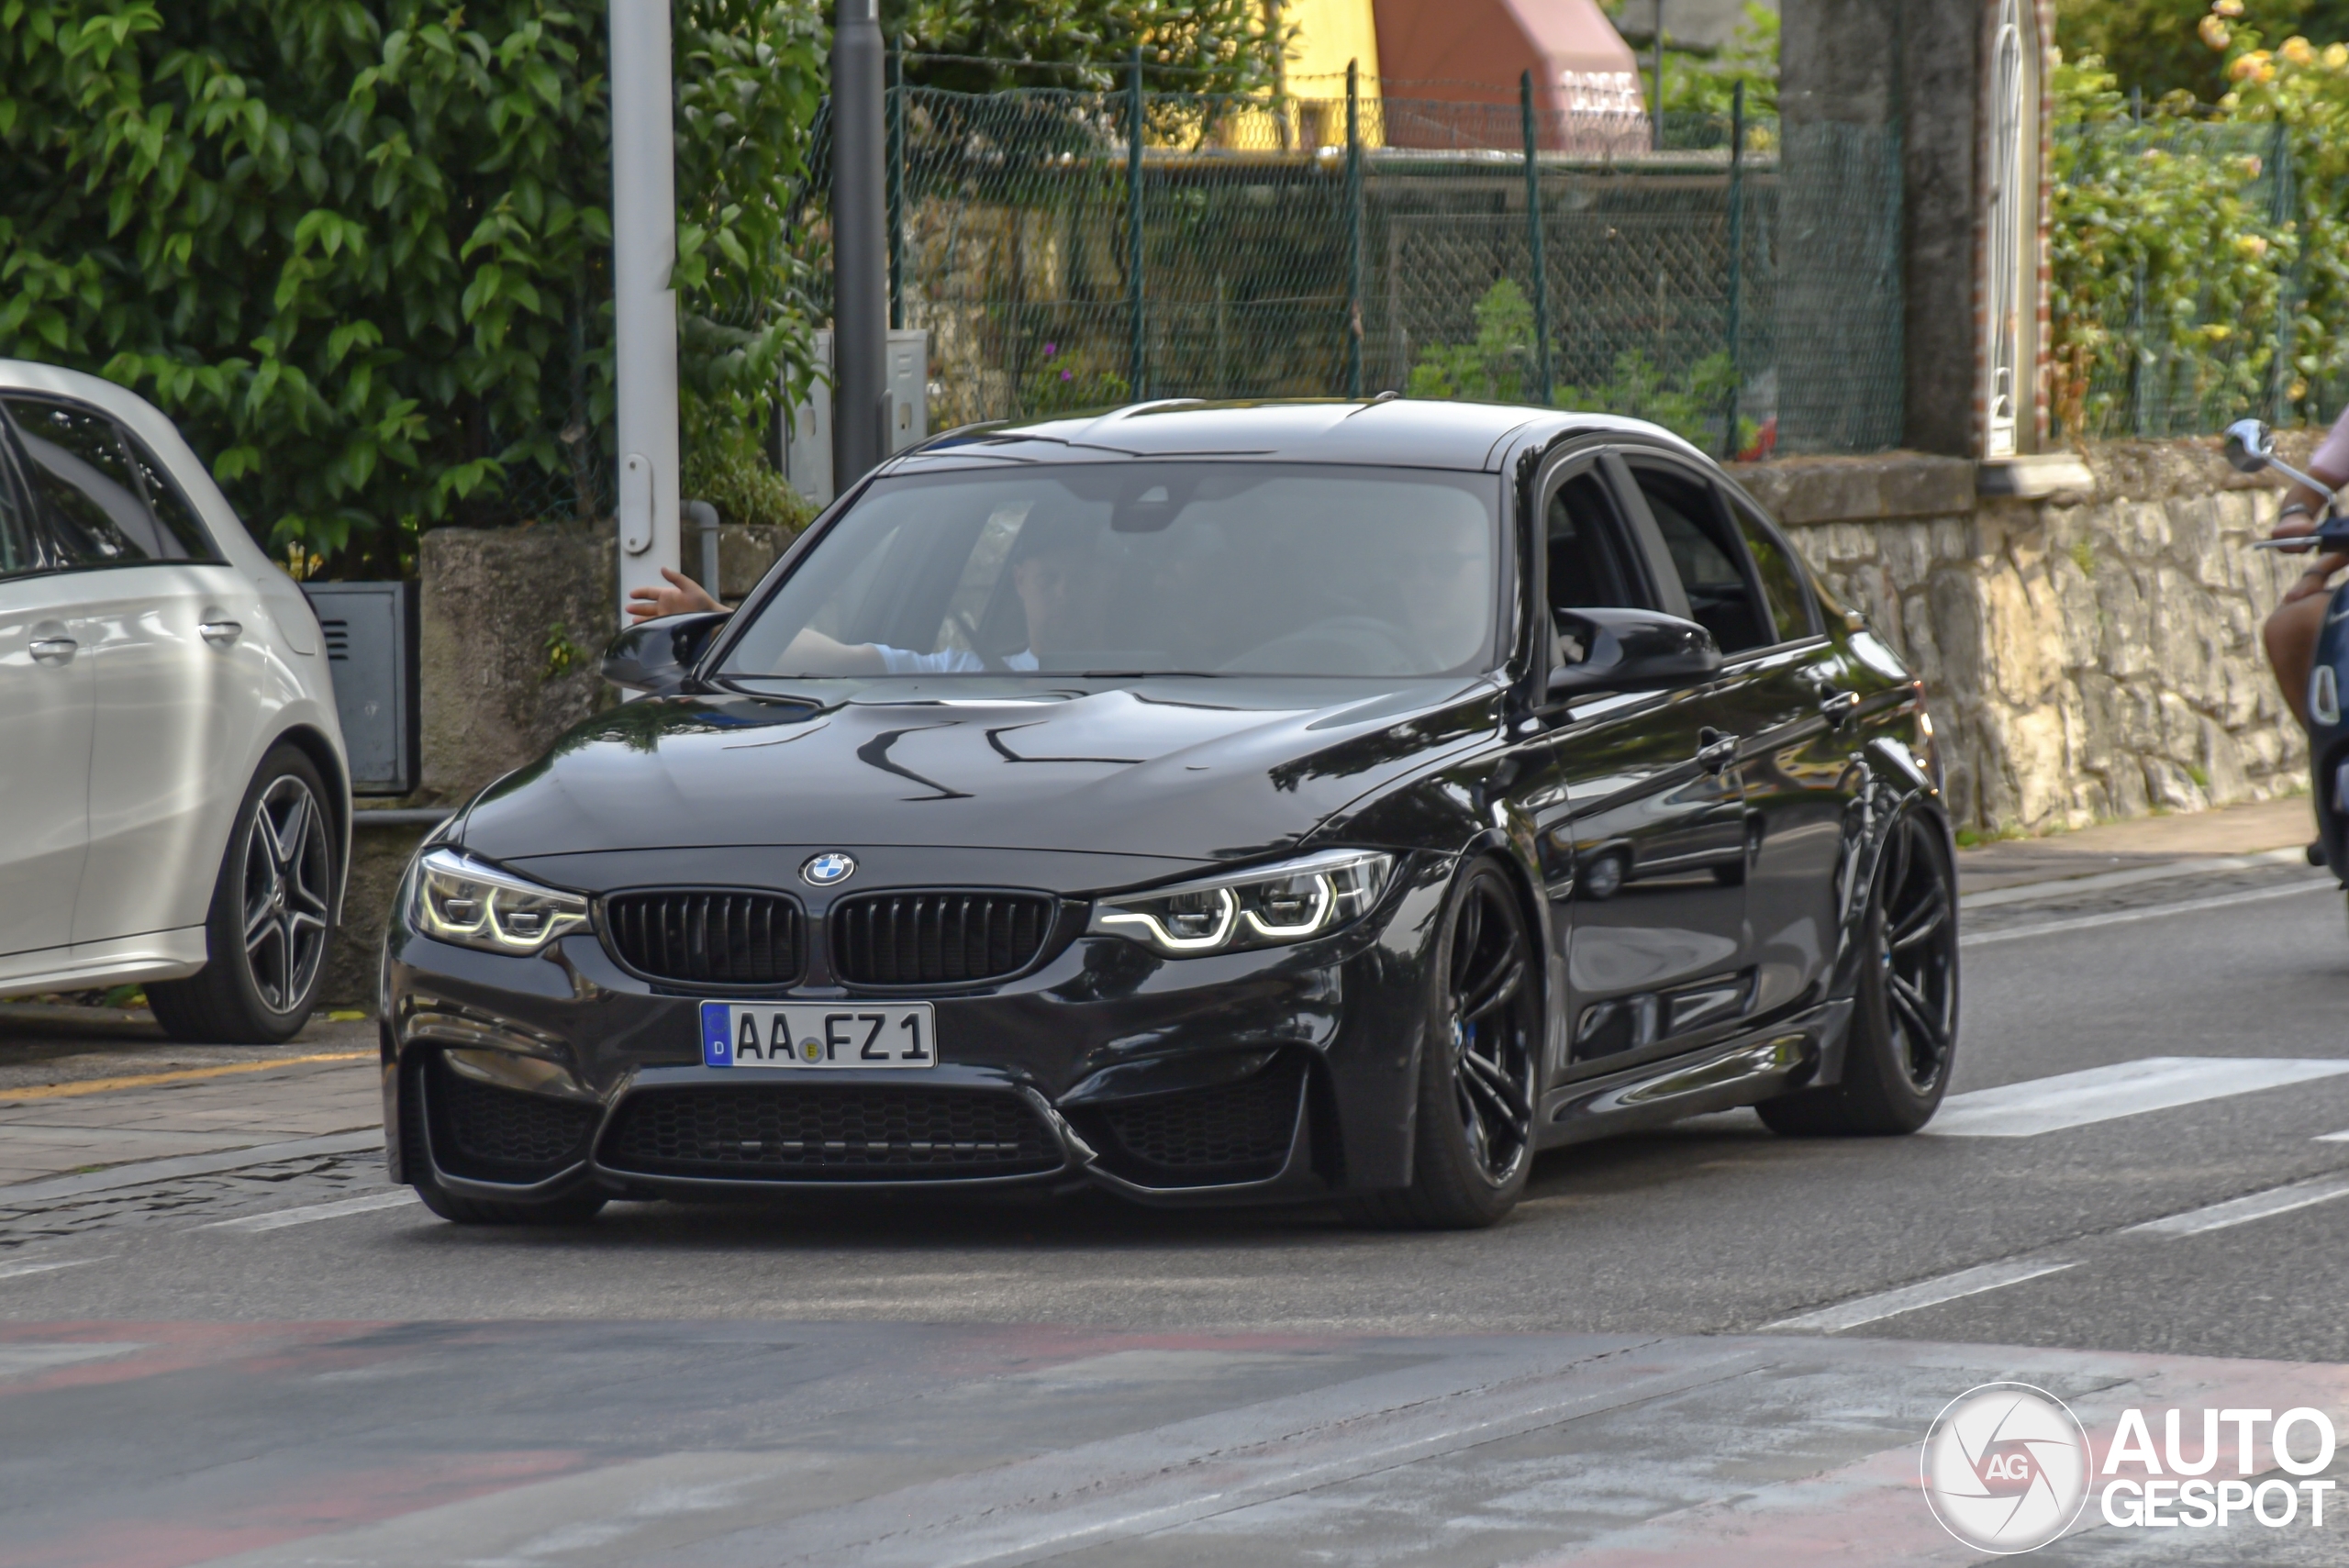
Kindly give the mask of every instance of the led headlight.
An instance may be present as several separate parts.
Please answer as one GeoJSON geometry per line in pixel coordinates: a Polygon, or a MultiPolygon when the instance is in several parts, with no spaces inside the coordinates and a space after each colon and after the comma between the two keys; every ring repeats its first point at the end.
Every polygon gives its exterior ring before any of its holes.
{"type": "Polygon", "coordinates": [[[429,851],[418,862],[409,913],[414,929],[437,940],[518,956],[537,952],[554,939],[584,926],[588,918],[586,900],[576,895],[548,888],[484,864],[448,848],[429,851]]]}
{"type": "Polygon", "coordinates": [[[1125,937],[1169,956],[1187,956],[1292,943],[1336,929],[1372,907],[1392,866],[1391,855],[1375,851],[1339,851],[1223,877],[1098,900],[1088,929],[1090,933],[1125,937]]]}

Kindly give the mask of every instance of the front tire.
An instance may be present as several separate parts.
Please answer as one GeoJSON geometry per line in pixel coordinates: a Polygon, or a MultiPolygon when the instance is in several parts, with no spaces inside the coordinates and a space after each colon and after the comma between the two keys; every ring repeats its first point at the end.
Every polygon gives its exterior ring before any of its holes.
{"type": "Polygon", "coordinates": [[[1425,1028],[1415,1114],[1413,1182],[1400,1192],[1369,1195],[1348,1206],[1356,1221],[1388,1229],[1452,1229],[1486,1228],[1508,1214],[1522,1195],[1533,1160],[1532,1137],[1544,1032],[1539,952],[1515,885],[1498,862],[1488,856],[1471,863],[1456,884],[1445,911],[1427,986],[1425,1028]]]}
{"type": "Polygon", "coordinates": [[[1887,840],[1862,926],[1862,955],[1842,1079],[1834,1086],[1800,1092],[1758,1105],[1756,1110],[1772,1131],[1789,1136],[1902,1135],[1919,1130],[1932,1118],[1947,1089],[1956,1043],[1958,962],[1955,879],[1943,836],[1930,817],[1909,811],[1896,821],[1887,840]]]}
{"type": "Polygon", "coordinates": [[[337,851],[326,787],[312,760],[295,746],[281,744],[266,753],[236,814],[206,919],[207,962],[201,972],[184,980],[150,983],[145,990],[159,1022],[170,1039],[191,1043],[278,1043],[295,1035],[308,1020],[324,974],[329,943],[337,851]]]}

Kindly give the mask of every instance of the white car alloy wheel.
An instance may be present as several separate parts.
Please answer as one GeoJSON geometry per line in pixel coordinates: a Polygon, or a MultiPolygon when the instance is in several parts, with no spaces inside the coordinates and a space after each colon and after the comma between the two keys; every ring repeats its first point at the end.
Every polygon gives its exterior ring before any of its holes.
{"type": "Polygon", "coordinates": [[[203,970],[186,980],[149,984],[148,996],[168,1035],[182,1040],[220,1043],[273,1042],[291,1037],[306,1022],[321,984],[330,940],[338,840],[317,766],[300,749],[281,743],[266,755],[238,810],[205,927],[209,959],[203,970]]]}
{"type": "Polygon", "coordinates": [[[243,859],[244,948],[247,969],[260,999],[272,1012],[291,1013],[313,990],[327,946],[329,913],[330,858],[324,816],[315,795],[302,778],[287,773],[270,783],[248,827],[243,859]]]}

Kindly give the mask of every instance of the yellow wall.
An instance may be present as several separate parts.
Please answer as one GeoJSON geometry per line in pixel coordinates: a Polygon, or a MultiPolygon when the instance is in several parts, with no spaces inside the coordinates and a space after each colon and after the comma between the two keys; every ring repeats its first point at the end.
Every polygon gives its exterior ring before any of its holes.
{"type": "Polygon", "coordinates": [[[1372,0],[1279,0],[1280,19],[1296,29],[1295,49],[1286,65],[1288,91],[1302,98],[1343,98],[1344,74],[1350,59],[1360,61],[1360,94],[1366,102],[1377,98],[1378,56],[1372,0]]]}

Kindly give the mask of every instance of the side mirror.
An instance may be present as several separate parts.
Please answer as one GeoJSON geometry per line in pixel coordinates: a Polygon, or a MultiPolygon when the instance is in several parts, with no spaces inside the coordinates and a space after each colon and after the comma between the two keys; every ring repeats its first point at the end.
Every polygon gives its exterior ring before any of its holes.
{"type": "Polygon", "coordinates": [[[2223,449],[2227,460],[2233,468],[2243,473],[2260,472],[2269,466],[2273,460],[2272,432],[2266,424],[2254,418],[2246,418],[2231,424],[2224,432],[2223,449]]]}
{"type": "Polygon", "coordinates": [[[627,689],[655,695],[677,692],[718,630],[730,618],[730,612],[699,612],[651,619],[624,629],[607,646],[600,670],[605,680],[627,689]]]}
{"type": "Polygon", "coordinates": [[[1547,695],[1554,703],[1598,694],[1662,690],[1701,684],[1720,671],[1723,658],[1711,634],[1698,623],[1659,612],[1627,608],[1577,608],[1557,612],[1556,626],[1564,661],[1550,675],[1547,695]]]}

